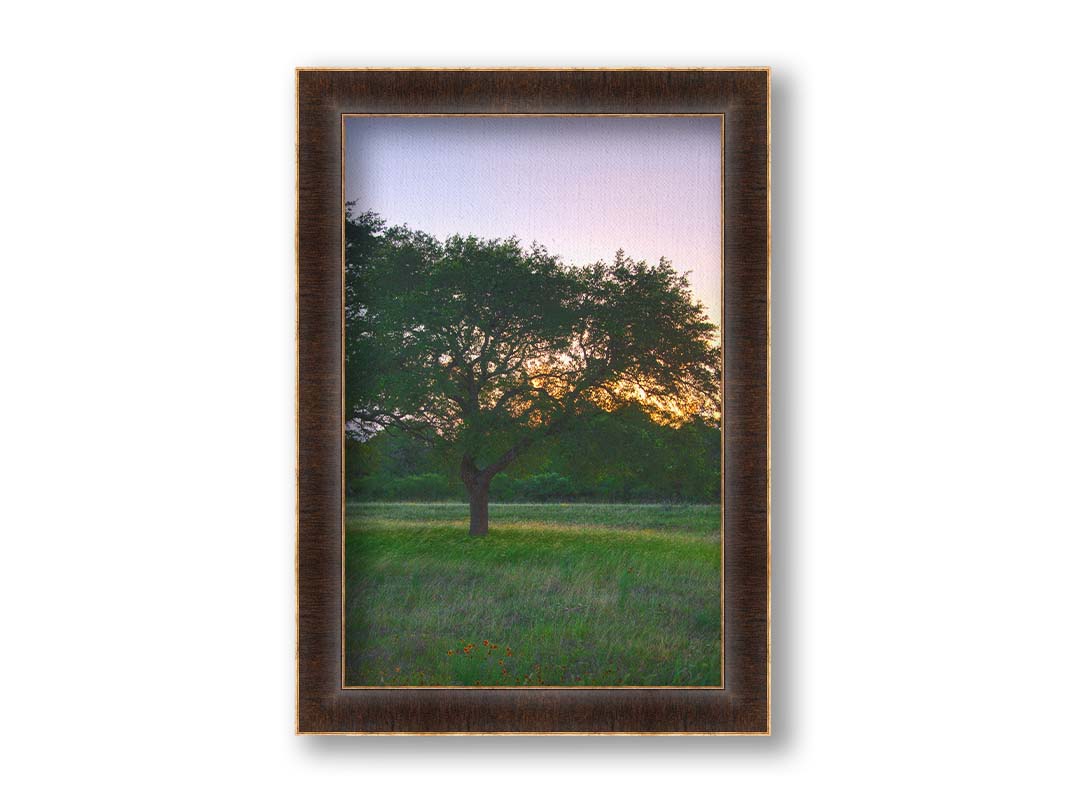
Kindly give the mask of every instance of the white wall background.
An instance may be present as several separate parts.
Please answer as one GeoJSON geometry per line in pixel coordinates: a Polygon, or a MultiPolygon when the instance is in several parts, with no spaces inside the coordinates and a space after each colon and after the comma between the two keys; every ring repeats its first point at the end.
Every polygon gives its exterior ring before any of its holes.
{"type": "Polygon", "coordinates": [[[1050,795],[1062,792],[1064,515],[1063,310],[1067,276],[1062,233],[1065,183],[1062,24],[1047,3],[466,3],[309,3],[22,3],[6,8],[0,40],[3,122],[0,128],[0,345],[4,354],[0,420],[2,789],[8,797],[373,797],[787,797],[1050,795]],[[774,69],[775,342],[775,735],[769,739],[298,738],[293,736],[293,66],[412,65],[773,65],[774,69]]]}

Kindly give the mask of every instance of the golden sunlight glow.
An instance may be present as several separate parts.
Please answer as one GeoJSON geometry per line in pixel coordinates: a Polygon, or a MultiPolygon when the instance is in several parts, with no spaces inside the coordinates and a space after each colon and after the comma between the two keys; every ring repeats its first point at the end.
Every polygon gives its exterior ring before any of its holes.
{"type": "MultiPolygon", "coordinates": [[[[589,401],[604,411],[613,412],[627,405],[640,406],[656,424],[678,428],[695,417],[702,416],[717,421],[720,416],[708,410],[706,400],[700,393],[683,391],[669,396],[649,393],[637,380],[623,378],[609,385],[590,389],[585,396],[589,401]]],[[[575,391],[573,383],[557,373],[547,372],[531,375],[529,384],[555,401],[562,402],[575,391]]],[[[538,427],[549,422],[546,412],[538,407],[533,396],[518,396],[506,403],[506,409],[513,418],[524,418],[527,426],[538,427]]],[[[495,401],[504,393],[498,392],[495,401]]]]}

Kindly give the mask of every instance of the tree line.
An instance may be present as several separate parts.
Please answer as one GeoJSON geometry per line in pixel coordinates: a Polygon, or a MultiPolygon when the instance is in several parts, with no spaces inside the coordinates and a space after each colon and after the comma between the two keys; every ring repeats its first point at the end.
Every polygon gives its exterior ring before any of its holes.
{"type": "MultiPolygon", "coordinates": [[[[658,424],[639,408],[629,407],[593,418],[587,425],[577,426],[571,435],[547,439],[509,470],[495,477],[492,486],[493,500],[503,502],[711,503],[720,501],[721,447],[720,429],[708,421],[697,418],[675,427],[658,424]]],[[[397,430],[386,431],[364,441],[349,437],[346,446],[346,486],[349,498],[366,501],[447,501],[468,500],[465,488],[454,467],[455,454],[397,430]]]]}

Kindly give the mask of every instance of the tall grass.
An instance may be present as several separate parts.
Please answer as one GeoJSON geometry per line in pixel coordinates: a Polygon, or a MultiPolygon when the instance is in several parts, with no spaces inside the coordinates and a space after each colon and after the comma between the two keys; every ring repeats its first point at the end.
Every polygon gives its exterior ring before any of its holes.
{"type": "Polygon", "coordinates": [[[348,504],[346,540],[346,685],[591,685],[720,685],[721,671],[719,508],[715,506],[549,505],[522,504],[490,506],[490,536],[472,540],[467,534],[467,507],[463,504],[348,504]]]}

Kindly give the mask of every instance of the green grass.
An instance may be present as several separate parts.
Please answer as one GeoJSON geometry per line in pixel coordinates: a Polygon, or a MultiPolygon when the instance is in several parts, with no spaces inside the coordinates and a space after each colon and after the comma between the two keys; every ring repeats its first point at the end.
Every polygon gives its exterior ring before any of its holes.
{"type": "Polygon", "coordinates": [[[346,685],[652,685],[720,685],[720,576],[719,506],[539,504],[491,505],[489,537],[474,540],[467,535],[467,505],[456,503],[348,503],[346,533],[346,685]]]}

